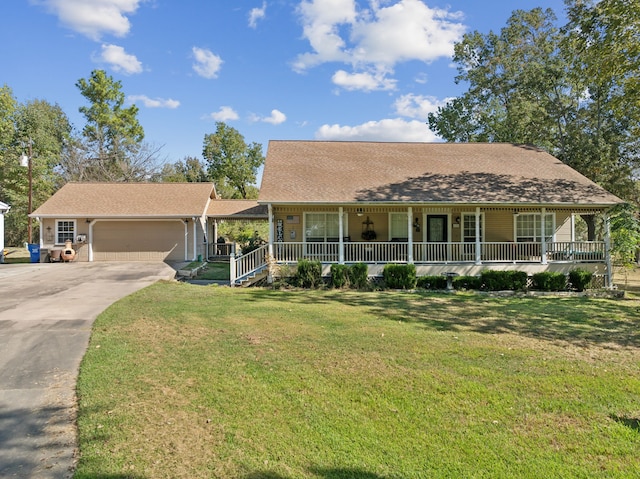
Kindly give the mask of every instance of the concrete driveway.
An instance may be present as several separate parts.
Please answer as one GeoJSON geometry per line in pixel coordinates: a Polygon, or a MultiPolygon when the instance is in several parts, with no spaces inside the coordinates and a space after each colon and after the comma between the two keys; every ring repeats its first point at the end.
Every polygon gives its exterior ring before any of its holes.
{"type": "Polygon", "coordinates": [[[67,478],[72,476],[77,439],[75,425],[75,387],[79,365],[86,350],[93,321],[108,306],[119,299],[159,280],[175,278],[175,270],[165,263],[69,263],[65,264],[0,264],[0,478],[67,478]]]}

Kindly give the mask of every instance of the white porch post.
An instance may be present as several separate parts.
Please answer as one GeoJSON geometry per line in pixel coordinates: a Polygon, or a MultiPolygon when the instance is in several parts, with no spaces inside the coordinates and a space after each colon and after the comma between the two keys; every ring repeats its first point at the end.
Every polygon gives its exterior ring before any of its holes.
{"type": "Polygon", "coordinates": [[[97,220],[94,220],[89,223],[88,238],[88,260],[89,262],[93,262],[94,258],[93,251],[93,227],[96,221],[97,220]]]}
{"type": "Polygon", "coordinates": [[[39,227],[39,247],[42,248],[44,244],[43,239],[43,224],[42,219],[38,217],[37,219],[39,227]]]}
{"type": "Polygon", "coordinates": [[[188,256],[188,220],[184,220],[184,261],[189,261],[188,256]]]}
{"type": "Polygon", "coordinates": [[[197,257],[197,227],[196,218],[192,218],[193,228],[193,256],[192,261],[196,261],[197,257]]]}
{"type": "Polygon", "coordinates": [[[572,243],[576,241],[575,226],[575,213],[572,213],[571,216],[571,241],[572,243]]]}
{"type": "Polygon", "coordinates": [[[547,254],[546,231],[546,208],[542,207],[541,210],[541,224],[540,222],[541,230],[541,264],[545,265],[548,263],[547,258],[547,254]]]}
{"type": "Polygon", "coordinates": [[[230,286],[233,287],[235,286],[236,274],[237,274],[236,269],[236,265],[235,252],[231,252],[230,257],[230,286]]]}
{"type": "Polygon", "coordinates": [[[604,230],[605,236],[604,240],[605,244],[605,257],[607,272],[606,276],[607,280],[607,285],[604,285],[608,288],[613,288],[613,276],[611,256],[611,236],[610,217],[607,211],[605,214],[605,232],[604,230]]]}
{"type": "Polygon", "coordinates": [[[341,205],[339,208],[339,256],[338,258],[339,264],[344,264],[344,257],[345,259],[344,250],[344,228],[343,219],[344,209],[341,205]]]}
{"type": "Polygon", "coordinates": [[[481,262],[481,241],[480,220],[481,216],[480,215],[480,207],[476,207],[475,216],[475,231],[476,235],[475,242],[476,249],[475,253],[475,263],[480,266],[481,262]]]}
{"type": "Polygon", "coordinates": [[[274,251],[273,247],[274,239],[274,222],[273,209],[272,204],[268,204],[268,225],[269,229],[268,232],[268,252],[269,258],[274,258],[274,251]]]}
{"type": "Polygon", "coordinates": [[[408,230],[408,242],[407,261],[410,265],[414,262],[413,253],[413,210],[410,205],[407,212],[408,230]]]}

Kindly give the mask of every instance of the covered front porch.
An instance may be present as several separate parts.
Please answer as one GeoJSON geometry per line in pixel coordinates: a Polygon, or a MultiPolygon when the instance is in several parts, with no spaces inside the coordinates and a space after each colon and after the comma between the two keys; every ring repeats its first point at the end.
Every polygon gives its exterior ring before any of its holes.
{"type": "Polygon", "coordinates": [[[294,264],[301,259],[317,260],[323,264],[327,274],[331,264],[367,263],[371,277],[380,275],[385,263],[415,263],[419,275],[440,274],[444,272],[476,275],[484,269],[517,269],[532,273],[548,270],[567,272],[579,266],[602,276],[604,285],[611,284],[610,249],[608,221],[605,209],[531,207],[458,205],[444,208],[424,205],[399,206],[269,206],[269,240],[264,249],[235,259],[238,276],[265,266],[268,259],[277,264],[294,264]],[[602,238],[596,237],[597,230],[602,238]]]}

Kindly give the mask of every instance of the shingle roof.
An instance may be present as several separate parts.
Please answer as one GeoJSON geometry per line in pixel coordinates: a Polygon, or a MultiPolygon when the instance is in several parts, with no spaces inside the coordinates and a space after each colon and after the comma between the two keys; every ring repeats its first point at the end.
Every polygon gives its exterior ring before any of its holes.
{"type": "Polygon", "coordinates": [[[215,200],[210,203],[207,212],[207,216],[211,217],[226,218],[238,218],[247,219],[258,218],[262,219],[267,218],[268,214],[266,205],[258,205],[257,200],[215,200]]]}
{"type": "Polygon", "coordinates": [[[99,218],[142,217],[167,217],[200,216],[205,212],[209,200],[215,196],[215,190],[212,183],[67,183],[42,205],[33,212],[31,216],[48,217],[76,217],[99,218]]]}
{"type": "Polygon", "coordinates": [[[373,142],[277,141],[270,141],[268,149],[259,198],[259,203],[379,203],[400,202],[490,204],[568,204],[613,205],[622,201],[546,152],[530,146],[498,143],[395,143],[373,142]]]}

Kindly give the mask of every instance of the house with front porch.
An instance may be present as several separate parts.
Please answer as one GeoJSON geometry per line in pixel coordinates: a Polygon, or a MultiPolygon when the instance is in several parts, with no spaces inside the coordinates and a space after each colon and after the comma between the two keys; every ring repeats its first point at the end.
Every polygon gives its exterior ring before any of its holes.
{"type": "Polygon", "coordinates": [[[609,234],[607,214],[611,208],[622,201],[545,151],[531,146],[493,143],[420,143],[301,141],[270,141],[257,204],[267,207],[269,226],[268,245],[234,261],[231,277],[240,279],[264,267],[266,257],[273,264],[292,264],[303,258],[321,261],[326,275],[332,263],[367,262],[370,276],[380,275],[386,263],[414,263],[419,276],[443,274],[478,275],[485,269],[516,269],[532,274],[546,270],[567,272],[577,267],[591,270],[607,286],[612,284],[609,234]]]}

